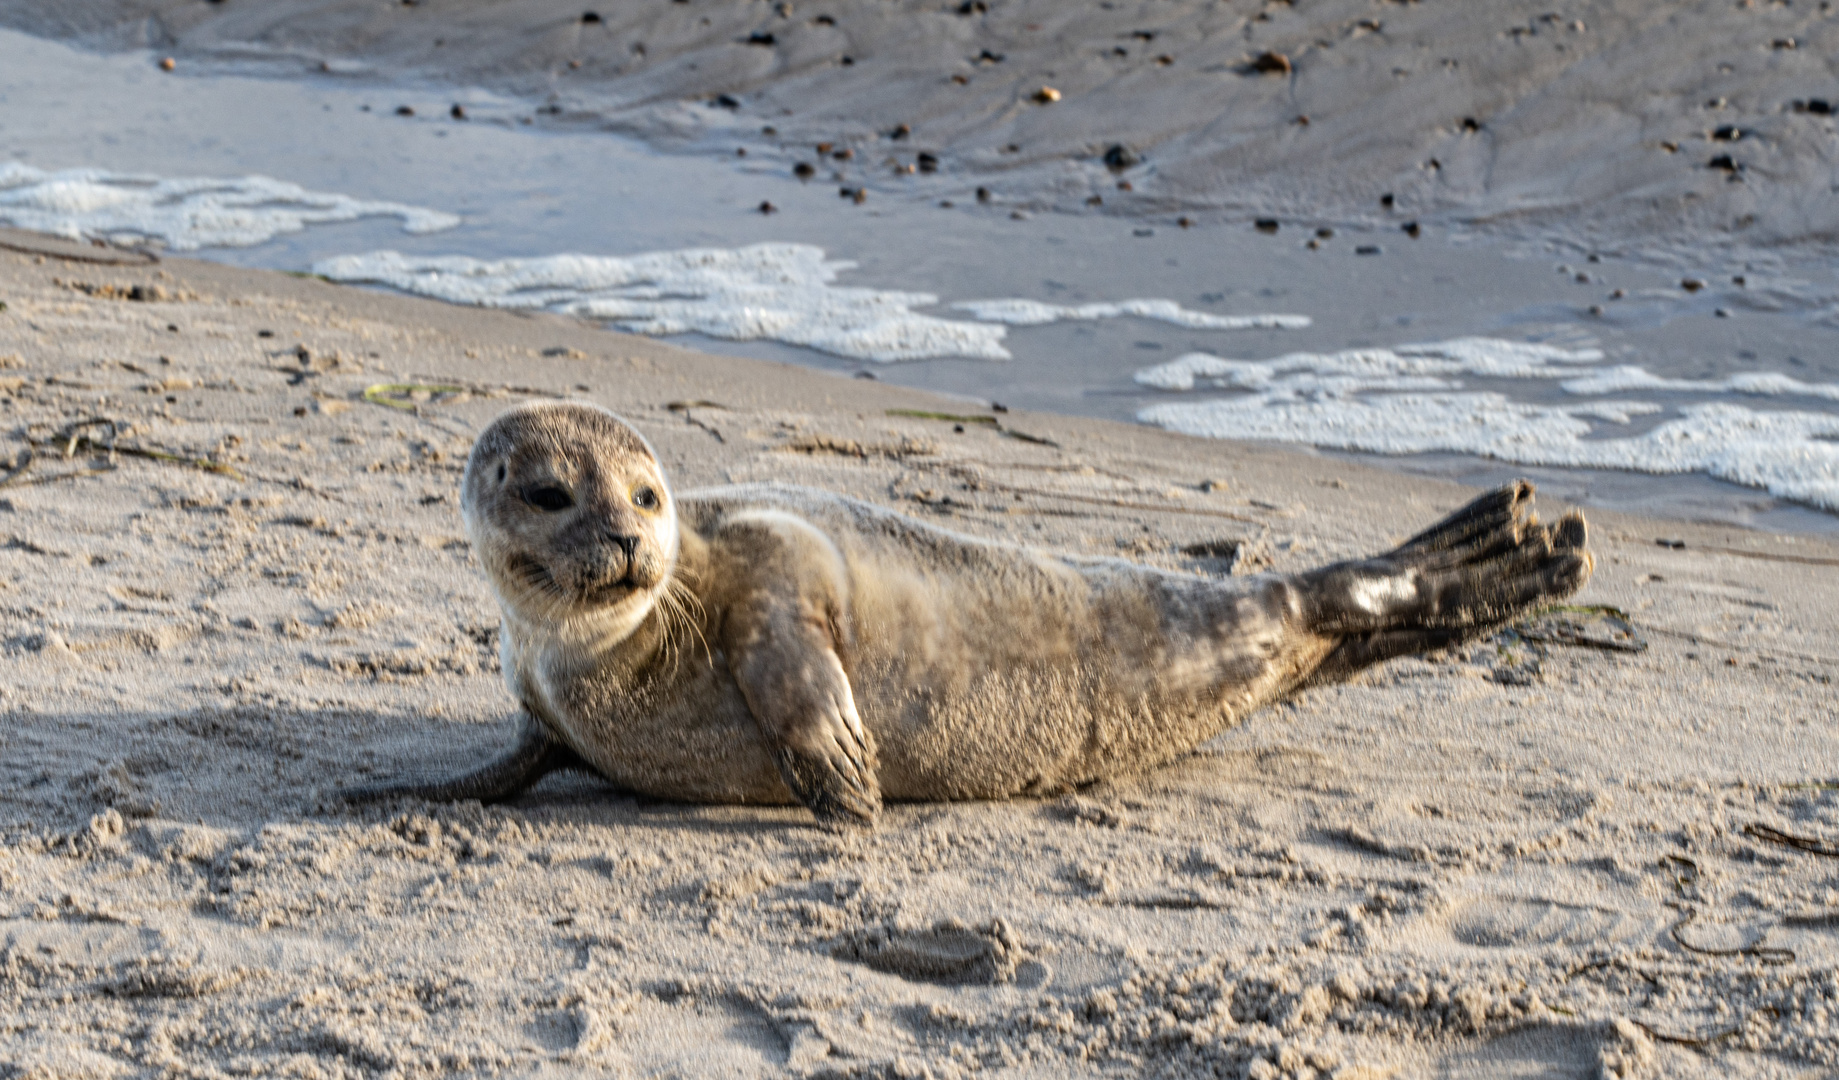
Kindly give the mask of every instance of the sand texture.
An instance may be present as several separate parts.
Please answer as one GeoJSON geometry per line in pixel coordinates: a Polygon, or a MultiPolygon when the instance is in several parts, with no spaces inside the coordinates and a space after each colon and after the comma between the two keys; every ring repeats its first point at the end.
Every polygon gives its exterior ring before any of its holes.
{"type": "Polygon", "coordinates": [[[961,194],[988,184],[1002,201],[1073,208],[1095,195],[1126,212],[1218,210],[1334,220],[1465,222],[1562,234],[1587,245],[1829,242],[1839,227],[1839,208],[1828,192],[1838,93],[1826,61],[1839,47],[1839,12],[1813,2],[1597,0],[1557,7],[1525,0],[1479,3],[1318,0],[1268,3],[861,0],[769,4],[760,0],[631,3],[296,0],[215,5],[191,0],[5,0],[0,23],[111,48],[139,47],[291,74],[315,70],[354,80],[419,76],[455,86],[492,88],[542,105],[542,122],[612,127],[664,144],[733,151],[734,144],[777,144],[781,167],[817,162],[814,143],[852,152],[851,183],[961,194]]]}
{"type": "MultiPolygon", "coordinates": [[[[496,672],[496,611],[457,521],[456,481],[473,433],[511,401],[577,395],[619,410],[653,440],[680,488],[727,481],[784,480],[846,492],[969,532],[1213,573],[1295,568],[1384,548],[1468,498],[1463,489],[1286,452],[1088,420],[1006,413],[781,365],[706,356],[545,316],[471,310],[210,264],[108,265],[0,252],[0,408],[7,434],[0,504],[0,1075],[13,1077],[856,1076],[1824,1076],[1839,1066],[1839,740],[1833,726],[1839,651],[1839,546],[1592,512],[1597,576],[1569,608],[1452,654],[1400,662],[1265,712],[1176,765],[1051,801],[890,805],[873,836],[831,837],[795,808],[704,808],[633,799],[583,776],[555,776],[510,805],[337,806],[332,788],[489,753],[510,737],[515,709],[496,672]],[[993,417],[996,423],[889,414],[889,409],[993,417]]],[[[107,251],[4,235],[0,241],[108,259],[107,251]]]]}

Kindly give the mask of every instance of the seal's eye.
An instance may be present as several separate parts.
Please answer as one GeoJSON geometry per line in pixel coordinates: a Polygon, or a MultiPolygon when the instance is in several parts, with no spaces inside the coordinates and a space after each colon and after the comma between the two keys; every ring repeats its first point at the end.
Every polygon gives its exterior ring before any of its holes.
{"type": "Polygon", "coordinates": [[[568,509],[574,505],[574,501],[567,489],[554,485],[542,485],[526,490],[522,496],[523,500],[530,505],[546,512],[557,512],[568,509]]]}
{"type": "Polygon", "coordinates": [[[640,487],[632,495],[633,504],[641,509],[648,510],[658,509],[659,500],[655,491],[649,487],[640,487]]]}

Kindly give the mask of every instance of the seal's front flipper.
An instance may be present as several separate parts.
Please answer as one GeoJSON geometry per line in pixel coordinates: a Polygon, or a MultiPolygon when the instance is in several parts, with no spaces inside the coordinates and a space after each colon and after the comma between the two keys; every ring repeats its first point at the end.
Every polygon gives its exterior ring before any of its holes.
{"type": "Polygon", "coordinates": [[[412,778],[340,790],[337,797],[352,803],[373,802],[398,797],[411,797],[434,801],[457,801],[473,799],[489,803],[517,796],[550,772],[569,767],[586,767],[584,762],[571,750],[556,740],[540,722],[526,714],[515,744],[505,753],[465,773],[445,778],[412,778]]]}
{"type": "Polygon", "coordinates": [[[732,668],[749,708],[773,744],[774,757],[789,788],[827,826],[873,823],[881,805],[872,741],[862,725],[845,672],[834,649],[812,632],[766,640],[736,655],[732,668]]]}

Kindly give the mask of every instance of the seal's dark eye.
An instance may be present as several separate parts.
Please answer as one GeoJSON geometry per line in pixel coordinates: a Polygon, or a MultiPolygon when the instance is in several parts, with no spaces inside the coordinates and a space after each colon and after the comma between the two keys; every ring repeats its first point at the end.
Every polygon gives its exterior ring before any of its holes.
{"type": "Polygon", "coordinates": [[[524,501],[535,508],[548,512],[558,512],[574,506],[574,501],[567,489],[554,485],[542,485],[526,490],[522,496],[524,501]]]}
{"type": "Polygon", "coordinates": [[[503,483],[507,475],[507,468],[502,462],[497,469],[497,479],[499,483],[503,483]]]}
{"type": "Polygon", "coordinates": [[[649,487],[641,487],[633,493],[632,498],[634,505],[642,509],[649,510],[656,509],[659,505],[659,498],[653,489],[649,487]]]}

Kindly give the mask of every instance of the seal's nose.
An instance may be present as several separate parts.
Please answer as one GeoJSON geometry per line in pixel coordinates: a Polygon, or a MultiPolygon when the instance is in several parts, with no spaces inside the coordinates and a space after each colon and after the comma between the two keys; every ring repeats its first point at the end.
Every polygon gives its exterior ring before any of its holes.
{"type": "Polygon", "coordinates": [[[611,536],[612,542],[621,548],[629,566],[634,557],[639,538],[635,536],[611,536]]]}

